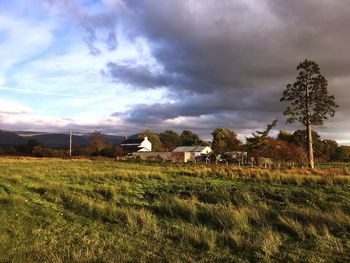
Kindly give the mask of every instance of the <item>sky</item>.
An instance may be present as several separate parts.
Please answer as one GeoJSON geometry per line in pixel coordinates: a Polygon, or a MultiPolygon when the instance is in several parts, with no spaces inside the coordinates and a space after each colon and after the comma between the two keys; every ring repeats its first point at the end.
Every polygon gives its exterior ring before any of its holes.
{"type": "Polygon", "coordinates": [[[297,75],[296,66],[305,59],[313,60],[320,65],[321,71],[328,81],[330,93],[335,95],[339,108],[335,116],[316,129],[324,138],[337,140],[340,144],[350,144],[350,90],[348,86],[350,78],[350,6],[344,0],[302,0],[298,1],[270,0],[181,0],[175,1],[151,0],[0,0],[0,129],[60,132],[89,132],[100,130],[104,133],[124,135],[136,133],[148,128],[158,133],[168,128],[180,132],[185,129],[193,130],[205,139],[210,139],[212,130],[221,126],[232,129],[243,139],[254,131],[264,129],[274,118],[279,120],[276,130],[295,130],[303,127],[298,124],[286,125],[283,111],[287,105],[279,102],[287,83],[292,83],[297,75]]]}

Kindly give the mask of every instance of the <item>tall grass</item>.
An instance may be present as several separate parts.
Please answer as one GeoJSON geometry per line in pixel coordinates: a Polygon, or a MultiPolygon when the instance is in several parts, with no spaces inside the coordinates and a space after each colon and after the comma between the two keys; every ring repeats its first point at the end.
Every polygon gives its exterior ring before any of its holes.
{"type": "Polygon", "coordinates": [[[178,165],[130,163],[107,161],[43,159],[24,158],[14,159],[0,159],[0,237],[0,262],[218,262],[271,262],[330,261],[349,262],[350,248],[350,186],[349,175],[342,169],[336,170],[278,169],[247,168],[231,166],[178,165]]]}

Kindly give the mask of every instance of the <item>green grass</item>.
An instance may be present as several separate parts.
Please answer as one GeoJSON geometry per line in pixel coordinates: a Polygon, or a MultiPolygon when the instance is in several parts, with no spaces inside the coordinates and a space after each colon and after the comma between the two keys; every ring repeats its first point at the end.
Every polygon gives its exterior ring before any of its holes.
{"type": "Polygon", "coordinates": [[[350,262],[350,176],[345,169],[327,169],[315,171],[290,169],[274,170],[230,166],[158,165],[109,161],[9,158],[1,158],[0,166],[0,262],[301,262],[350,262]]]}

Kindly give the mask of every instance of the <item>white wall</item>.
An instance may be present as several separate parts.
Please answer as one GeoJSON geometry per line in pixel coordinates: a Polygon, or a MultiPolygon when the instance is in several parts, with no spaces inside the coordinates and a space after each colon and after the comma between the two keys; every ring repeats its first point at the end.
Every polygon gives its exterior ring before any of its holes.
{"type": "Polygon", "coordinates": [[[152,151],[152,143],[147,139],[149,138],[145,137],[143,142],[141,143],[139,147],[140,149],[140,151],[152,151]]]}
{"type": "Polygon", "coordinates": [[[204,154],[208,154],[214,151],[208,146],[206,147],[204,148],[206,149],[204,149],[199,153],[204,154]]]}

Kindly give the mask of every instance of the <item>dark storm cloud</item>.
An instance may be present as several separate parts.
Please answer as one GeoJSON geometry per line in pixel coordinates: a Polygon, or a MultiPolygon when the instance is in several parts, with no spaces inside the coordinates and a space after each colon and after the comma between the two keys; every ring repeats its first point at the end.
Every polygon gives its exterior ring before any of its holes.
{"type": "Polygon", "coordinates": [[[175,85],[180,88],[197,92],[212,92],[213,90],[240,89],[254,88],[254,82],[261,79],[280,78],[288,66],[282,66],[284,61],[279,56],[284,49],[278,48],[278,42],[273,33],[278,29],[274,24],[276,19],[270,13],[260,14],[255,9],[237,1],[208,1],[197,4],[193,1],[168,2],[155,5],[148,1],[142,1],[142,5],[138,5],[130,19],[135,22],[133,28],[137,34],[141,34],[149,39],[151,43],[155,43],[153,50],[153,54],[164,67],[166,72],[183,76],[175,85]],[[143,10],[140,16],[139,10],[143,10]]]}
{"type": "Polygon", "coordinates": [[[281,114],[285,106],[279,100],[285,85],[295,80],[297,64],[307,58],[319,63],[322,72],[329,81],[331,93],[335,94],[340,108],[336,118],[330,121],[328,130],[320,129],[326,134],[335,134],[333,126],[343,130],[349,127],[345,112],[350,112],[347,100],[349,93],[347,86],[350,79],[350,55],[348,48],[350,41],[350,8],[347,2],[339,0],[332,1],[320,0],[287,1],[283,0],[255,0],[223,1],[209,0],[201,1],[187,0],[177,1],[125,0],[123,12],[116,13],[112,11],[89,17],[86,22],[94,31],[102,28],[113,33],[106,41],[109,50],[114,50],[116,41],[115,28],[119,27],[132,42],[139,37],[146,39],[150,46],[151,53],[163,70],[161,74],[152,72],[150,68],[129,64],[125,65],[117,61],[111,61],[102,72],[114,81],[129,84],[135,88],[144,89],[166,87],[172,102],[165,103],[134,105],[122,116],[128,124],[136,122],[141,126],[164,127],[187,127],[187,123],[168,122],[179,117],[198,118],[191,120],[192,129],[208,130],[220,126],[229,126],[236,130],[263,127],[274,118],[280,117],[280,128],[285,128],[281,114]]]}
{"type": "MultiPolygon", "coordinates": [[[[124,114],[125,119],[131,122],[145,123],[151,123],[155,124],[164,120],[173,119],[179,117],[194,117],[204,115],[213,115],[223,113],[230,113],[232,116],[241,112],[254,112],[259,111],[260,114],[270,115],[274,116],[280,105],[275,104],[266,108],[266,104],[269,103],[269,97],[262,94],[247,94],[247,92],[240,90],[242,91],[234,91],[218,92],[211,94],[200,94],[184,95],[182,99],[177,102],[171,103],[142,104],[134,106],[124,114]],[[255,101],[259,99],[262,102],[258,105],[255,105],[255,101]]],[[[217,121],[221,121],[218,117],[217,121]]],[[[117,115],[121,116],[119,112],[117,115]]]]}
{"type": "MultiPolygon", "coordinates": [[[[345,82],[350,81],[350,54],[347,49],[350,42],[350,8],[345,1],[283,1],[279,0],[261,1],[186,1],[158,2],[146,1],[128,1],[128,11],[123,18],[127,23],[130,34],[143,36],[151,43],[152,53],[167,74],[179,77],[170,79],[168,85],[170,92],[179,98],[176,102],[167,104],[137,105],[126,114],[125,118],[130,121],[159,122],[181,116],[218,116],[222,113],[233,116],[229,126],[236,128],[250,126],[254,128],[258,125],[263,126],[276,117],[280,117],[285,105],[279,104],[279,99],[286,84],[295,80],[297,64],[306,58],[314,60],[320,64],[323,73],[329,81],[331,92],[337,97],[341,112],[350,111],[347,101],[348,93],[345,82]],[[245,116],[238,120],[235,116],[245,116]]],[[[217,117],[207,124],[208,128],[227,125],[227,120],[217,117]]],[[[339,128],[348,126],[340,116],[330,122],[330,131],[335,124],[339,128]]]]}
{"type": "Polygon", "coordinates": [[[122,65],[111,62],[106,65],[106,69],[102,71],[102,74],[108,76],[117,82],[122,82],[130,85],[136,88],[152,88],[159,87],[167,85],[167,81],[166,76],[160,73],[151,72],[147,66],[142,65],[130,66],[130,64],[126,65],[122,65]]]}

